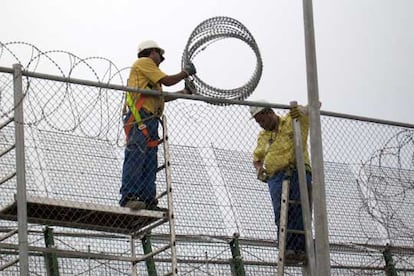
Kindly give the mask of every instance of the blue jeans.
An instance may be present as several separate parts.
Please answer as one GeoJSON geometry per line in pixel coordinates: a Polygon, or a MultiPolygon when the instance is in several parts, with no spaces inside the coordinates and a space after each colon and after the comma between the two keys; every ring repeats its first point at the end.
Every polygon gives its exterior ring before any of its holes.
{"type": "MultiPolygon", "coordinates": [[[[274,211],[275,219],[275,223],[278,229],[277,234],[277,239],[279,242],[280,217],[282,189],[282,185],[286,172],[280,172],[271,177],[268,181],[268,185],[274,211]]],[[[288,222],[287,229],[303,230],[304,228],[302,216],[302,209],[300,204],[289,204],[288,213],[288,222]]],[[[297,251],[305,251],[305,236],[301,234],[296,234],[288,232],[286,242],[286,249],[291,249],[297,251]]],[[[300,191],[297,171],[293,170],[290,179],[290,200],[300,201],[300,191]]],[[[311,182],[312,178],[310,172],[306,172],[306,179],[308,188],[309,196],[311,192],[311,182]]]]}
{"type": "MultiPolygon", "coordinates": [[[[156,175],[158,163],[157,160],[158,147],[148,147],[144,136],[141,130],[139,130],[136,124],[130,129],[129,137],[125,151],[122,175],[122,184],[120,190],[121,198],[119,202],[120,206],[124,206],[129,199],[134,198],[139,198],[139,200],[144,201],[148,204],[151,204],[155,198],[156,194],[156,175]]],[[[158,130],[159,120],[154,117],[150,118],[152,115],[147,113],[141,109],[140,112],[141,117],[149,132],[149,135],[152,140],[159,140],[158,130]],[[144,120],[149,117],[150,119],[144,120]]],[[[126,122],[131,115],[129,112],[123,122],[126,122]]]]}

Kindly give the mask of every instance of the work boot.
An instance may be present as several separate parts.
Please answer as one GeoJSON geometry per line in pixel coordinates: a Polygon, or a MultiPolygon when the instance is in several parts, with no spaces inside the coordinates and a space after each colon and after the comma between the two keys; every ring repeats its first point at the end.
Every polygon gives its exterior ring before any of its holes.
{"type": "Polygon", "coordinates": [[[306,263],[307,259],[307,257],[306,253],[302,250],[298,250],[297,252],[296,250],[296,254],[298,261],[300,261],[302,263],[306,263]]]}
{"type": "Polygon", "coordinates": [[[291,249],[287,249],[285,255],[285,261],[286,265],[296,265],[304,263],[306,260],[306,256],[304,252],[302,251],[295,251],[291,249]]]}
{"type": "Polygon", "coordinates": [[[135,198],[136,199],[129,199],[126,203],[124,207],[130,208],[132,210],[138,210],[146,208],[146,203],[135,198]]]}
{"type": "Polygon", "coordinates": [[[160,207],[157,206],[159,201],[156,198],[154,199],[148,204],[147,203],[146,209],[150,210],[159,211],[167,211],[168,209],[160,207]]]}

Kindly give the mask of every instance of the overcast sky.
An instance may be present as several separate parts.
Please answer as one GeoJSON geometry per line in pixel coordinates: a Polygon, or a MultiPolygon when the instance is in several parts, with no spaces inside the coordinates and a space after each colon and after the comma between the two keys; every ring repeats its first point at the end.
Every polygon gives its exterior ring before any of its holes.
{"type": "MultiPolygon", "coordinates": [[[[240,21],[252,34],[258,44],[263,60],[263,72],[259,85],[248,100],[266,99],[274,103],[287,104],[292,100],[307,104],[306,76],[302,0],[259,0],[255,1],[239,0],[166,0],[150,1],[128,0],[2,0],[0,14],[0,42],[24,41],[35,45],[42,50],[63,50],[71,52],[80,57],[100,56],[110,59],[120,68],[129,66],[135,61],[137,45],[141,40],[154,39],[166,50],[166,60],[160,67],[167,73],[177,73],[180,69],[181,56],[190,34],[199,23],[214,16],[228,16],[240,21]]],[[[313,0],[320,101],[324,110],[414,124],[414,29],[414,0],[313,0]]],[[[252,51],[241,40],[229,39],[214,44],[194,61],[200,77],[209,84],[221,88],[234,88],[243,85],[252,74],[256,60],[252,51]]],[[[181,85],[165,90],[169,91],[181,89],[181,85]]]]}

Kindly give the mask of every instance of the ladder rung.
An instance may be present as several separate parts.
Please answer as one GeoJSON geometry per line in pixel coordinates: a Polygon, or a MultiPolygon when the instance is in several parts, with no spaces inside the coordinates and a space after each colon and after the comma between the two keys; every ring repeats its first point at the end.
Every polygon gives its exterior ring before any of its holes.
{"type": "Polygon", "coordinates": [[[161,171],[161,170],[165,169],[166,165],[165,164],[161,165],[161,166],[157,168],[157,172],[161,171]]]}
{"type": "Polygon", "coordinates": [[[290,229],[286,229],[286,232],[298,234],[303,234],[304,236],[305,232],[306,231],[302,230],[290,229]]]}
{"type": "Polygon", "coordinates": [[[293,204],[295,204],[300,205],[301,203],[301,201],[299,200],[289,200],[288,203],[293,204]]]}
{"type": "Polygon", "coordinates": [[[161,193],[155,198],[158,199],[159,199],[166,195],[167,195],[167,191],[165,191],[161,193]]]}

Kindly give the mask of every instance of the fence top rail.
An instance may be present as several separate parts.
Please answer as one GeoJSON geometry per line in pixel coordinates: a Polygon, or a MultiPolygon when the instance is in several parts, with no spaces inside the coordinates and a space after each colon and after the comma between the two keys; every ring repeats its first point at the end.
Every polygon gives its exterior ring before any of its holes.
{"type": "MultiPolygon", "coordinates": [[[[233,100],[225,99],[201,96],[202,95],[190,95],[165,91],[161,92],[156,90],[146,90],[108,83],[92,81],[82,79],[58,76],[24,70],[21,71],[23,76],[68,83],[115,90],[141,93],[145,95],[159,95],[163,94],[174,99],[179,99],[177,98],[195,100],[218,105],[242,105],[251,106],[258,105],[281,109],[289,109],[289,105],[260,102],[261,101],[233,100]]],[[[321,110],[319,114],[326,116],[374,123],[409,128],[414,128],[414,124],[393,121],[360,116],[321,110]]],[[[15,69],[8,67],[4,67],[0,66],[0,73],[13,73],[15,69]]]]}

